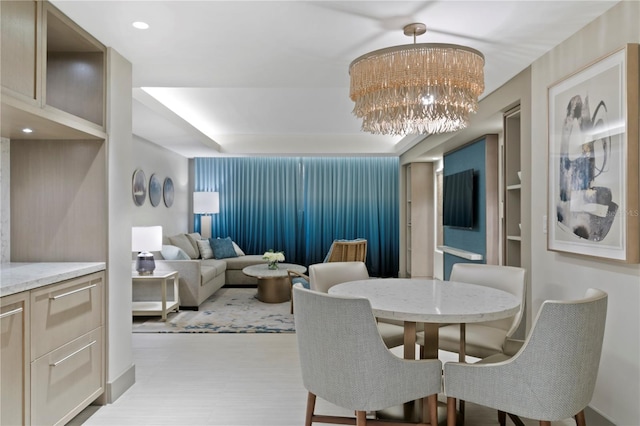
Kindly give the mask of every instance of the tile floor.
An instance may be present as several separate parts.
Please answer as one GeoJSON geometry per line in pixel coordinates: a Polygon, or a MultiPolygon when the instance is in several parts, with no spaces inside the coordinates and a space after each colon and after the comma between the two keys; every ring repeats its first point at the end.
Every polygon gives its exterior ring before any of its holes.
{"type": "MultiPolygon", "coordinates": [[[[71,426],[183,425],[252,426],[303,426],[307,391],[302,386],[296,346],[295,334],[133,334],[134,361],[136,368],[136,383],[114,403],[102,407],[90,406],[70,422],[71,426]]],[[[498,425],[495,411],[467,403],[465,426],[498,425]]],[[[317,412],[350,416],[350,412],[318,399],[317,412]]],[[[558,426],[576,424],[571,420],[552,424],[558,426]]],[[[443,353],[443,358],[450,359],[452,354],[443,353]]],[[[525,420],[526,426],[538,424],[525,420]]],[[[396,348],[397,354],[401,354],[401,348],[396,348]]]]}

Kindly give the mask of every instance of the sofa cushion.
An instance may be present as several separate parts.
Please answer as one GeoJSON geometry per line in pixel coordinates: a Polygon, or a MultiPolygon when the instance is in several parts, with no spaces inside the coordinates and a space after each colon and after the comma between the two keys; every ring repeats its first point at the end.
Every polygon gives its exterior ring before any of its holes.
{"type": "Polygon", "coordinates": [[[199,247],[197,243],[197,241],[202,239],[201,235],[199,233],[195,232],[196,233],[190,233],[186,234],[187,237],[190,243],[191,243],[197,254],[196,258],[200,258],[201,256],[200,252],[199,251],[199,247]]]}
{"type": "Polygon", "coordinates": [[[219,275],[215,266],[209,266],[201,265],[201,284],[203,284],[214,279],[215,277],[219,275]]]}
{"type": "Polygon", "coordinates": [[[198,240],[197,243],[199,250],[201,259],[209,259],[213,257],[213,251],[211,247],[210,243],[208,239],[203,239],[205,240],[198,240]]]}
{"type": "Polygon", "coordinates": [[[232,258],[225,259],[226,263],[227,270],[233,269],[234,270],[240,270],[248,266],[264,263],[267,263],[267,260],[263,259],[263,255],[246,255],[232,258]]]}
{"type": "Polygon", "coordinates": [[[169,237],[171,244],[180,248],[186,252],[191,259],[197,259],[199,254],[193,246],[186,234],[177,234],[177,235],[169,237]]]}
{"type": "Polygon", "coordinates": [[[215,268],[216,272],[216,275],[223,274],[224,274],[227,268],[226,258],[225,260],[220,260],[212,258],[211,259],[201,260],[201,267],[211,267],[215,268]]]}
{"type": "Polygon", "coordinates": [[[189,255],[185,251],[178,247],[173,245],[163,245],[162,247],[161,254],[162,258],[166,260],[190,260],[189,255]]]}
{"type": "Polygon", "coordinates": [[[214,257],[217,259],[225,259],[229,258],[238,257],[232,243],[231,239],[228,237],[223,239],[219,238],[214,239],[210,237],[209,241],[212,248],[214,257]]]}

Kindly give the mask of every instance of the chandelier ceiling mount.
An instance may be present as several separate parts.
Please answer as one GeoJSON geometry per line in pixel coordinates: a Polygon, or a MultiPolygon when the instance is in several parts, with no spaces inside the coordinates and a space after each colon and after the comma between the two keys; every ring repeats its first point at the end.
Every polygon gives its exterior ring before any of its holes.
{"type": "Polygon", "coordinates": [[[416,43],[416,37],[426,32],[426,25],[422,23],[413,23],[404,27],[404,34],[413,37],[413,44],[402,45],[377,50],[358,57],[349,65],[350,83],[350,97],[355,103],[353,113],[362,120],[362,130],[375,134],[395,135],[420,134],[436,134],[459,130],[468,126],[469,114],[477,111],[478,96],[484,91],[484,55],[473,48],[452,44],[430,43],[416,43]]]}

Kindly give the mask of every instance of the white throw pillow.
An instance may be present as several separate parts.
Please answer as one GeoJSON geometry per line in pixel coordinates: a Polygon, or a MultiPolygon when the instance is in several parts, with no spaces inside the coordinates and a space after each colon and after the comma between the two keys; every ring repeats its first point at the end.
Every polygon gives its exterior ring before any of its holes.
{"type": "Polygon", "coordinates": [[[208,239],[204,240],[196,240],[199,250],[202,259],[209,259],[213,257],[213,251],[211,247],[210,243],[208,239]]]}
{"type": "Polygon", "coordinates": [[[176,246],[170,245],[163,245],[161,251],[162,257],[166,260],[190,260],[189,255],[185,251],[180,248],[176,246]]]}
{"type": "Polygon", "coordinates": [[[232,244],[235,251],[238,257],[239,256],[244,256],[245,254],[241,248],[234,242],[232,240],[232,244]]]}

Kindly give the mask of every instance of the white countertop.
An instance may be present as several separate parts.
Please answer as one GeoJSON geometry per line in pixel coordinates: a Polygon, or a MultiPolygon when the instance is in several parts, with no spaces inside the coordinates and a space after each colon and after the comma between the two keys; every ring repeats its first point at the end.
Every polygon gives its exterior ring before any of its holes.
{"type": "Polygon", "coordinates": [[[0,263],[0,297],[34,289],[47,285],[96,272],[105,270],[106,266],[105,262],[46,262],[24,263],[0,263]]]}

